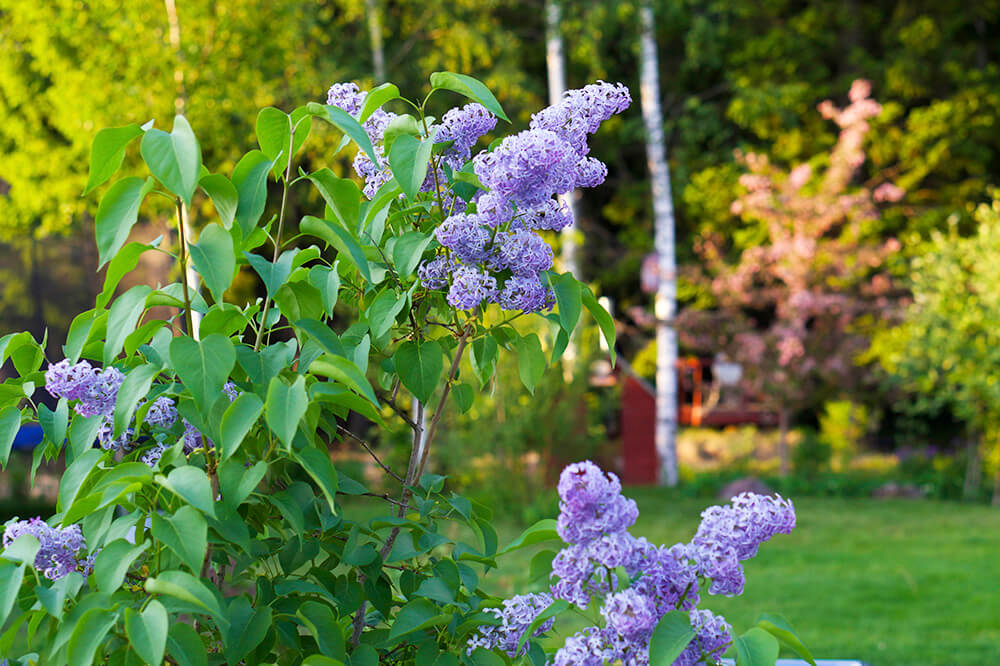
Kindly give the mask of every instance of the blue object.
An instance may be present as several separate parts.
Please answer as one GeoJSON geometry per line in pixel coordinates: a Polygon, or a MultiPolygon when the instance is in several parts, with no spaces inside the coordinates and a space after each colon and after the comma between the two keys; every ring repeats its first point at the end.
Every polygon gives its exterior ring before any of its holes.
{"type": "Polygon", "coordinates": [[[12,447],[15,450],[32,450],[43,440],[43,430],[39,424],[31,423],[21,426],[16,435],[12,447]]]}

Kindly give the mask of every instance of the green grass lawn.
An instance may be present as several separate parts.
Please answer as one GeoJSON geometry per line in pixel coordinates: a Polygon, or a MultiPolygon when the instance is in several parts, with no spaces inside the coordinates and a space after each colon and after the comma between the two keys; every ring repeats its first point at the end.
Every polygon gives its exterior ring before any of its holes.
{"type": "MultiPolygon", "coordinates": [[[[702,605],[724,615],[741,633],[763,612],[778,612],[788,619],[818,658],[855,658],[876,666],[944,666],[1000,664],[1000,509],[932,501],[832,499],[805,499],[795,501],[799,524],[791,536],[779,535],[762,547],[757,557],[745,563],[748,578],[744,595],[734,599],[706,595],[702,605]]],[[[690,539],[707,500],[673,499],[655,489],[632,488],[625,493],[638,501],[641,515],[632,533],[666,545],[690,539]]],[[[530,553],[508,555],[494,583],[497,594],[522,588],[530,553]]],[[[501,543],[517,532],[513,526],[502,531],[501,543]]]]}

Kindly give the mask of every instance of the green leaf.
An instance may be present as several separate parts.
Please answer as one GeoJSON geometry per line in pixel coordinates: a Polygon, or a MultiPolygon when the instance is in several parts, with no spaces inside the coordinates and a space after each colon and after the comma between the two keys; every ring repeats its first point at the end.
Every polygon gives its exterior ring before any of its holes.
{"type": "Polygon", "coordinates": [[[202,189],[211,199],[219,216],[222,226],[227,230],[231,229],[235,220],[239,199],[239,194],[234,184],[222,174],[208,174],[200,178],[199,185],[202,189]]]}
{"type": "Polygon", "coordinates": [[[220,461],[223,462],[229,458],[238,450],[244,439],[259,418],[264,406],[259,397],[252,393],[243,393],[236,398],[223,414],[219,428],[220,439],[217,443],[219,451],[220,461]]]}
{"type": "Polygon", "coordinates": [[[443,352],[439,343],[434,340],[420,342],[416,341],[407,341],[400,345],[394,356],[396,370],[402,383],[417,399],[426,404],[436,389],[443,370],[443,352]]]}
{"type": "Polygon", "coordinates": [[[560,538],[556,529],[556,520],[552,519],[542,519],[526,529],[513,541],[497,555],[503,555],[518,549],[546,541],[560,538]]]}
{"type": "Polygon", "coordinates": [[[536,334],[531,333],[521,339],[518,344],[517,353],[519,375],[525,387],[533,394],[535,387],[545,372],[546,366],[546,359],[541,347],[540,340],[536,334]]]}
{"type": "Polygon", "coordinates": [[[463,414],[468,412],[472,405],[474,400],[474,391],[472,387],[465,383],[457,383],[452,387],[451,394],[456,403],[463,414]]]}
{"type": "Polygon", "coordinates": [[[437,606],[423,598],[417,598],[404,605],[399,611],[390,629],[389,636],[390,643],[410,633],[435,625],[446,623],[451,619],[451,615],[439,615],[437,606]]]}
{"type": "Polygon", "coordinates": [[[477,647],[468,658],[468,663],[474,666],[506,666],[506,662],[496,654],[481,647],[477,647]]]}
{"type": "Polygon", "coordinates": [[[388,159],[391,170],[396,180],[410,201],[414,201],[426,177],[432,150],[434,144],[432,138],[426,138],[422,141],[412,136],[405,134],[396,139],[389,150],[388,159]]]}
{"type": "Polygon", "coordinates": [[[353,180],[336,177],[330,169],[323,168],[311,173],[308,177],[338,220],[343,228],[349,230],[355,230],[358,223],[362,193],[353,180]]]}
{"type": "Polygon", "coordinates": [[[246,597],[240,596],[232,599],[228,608],[230,625],[224,636],[225,642],[224,653],[228,664],[239,664],[255,648],[264,640],[271,626],[272,610],[270,606],[262,605],[254,609],[246,597]]]}
{"type": "Polygon", "coordinates": [[[426,248],[433,239],[433,235],[415,231],[410,231],[397,238],[392,251],[394,264],[397,272],[401,278],[408,278],[414,271],[418,265],[426,248]]]}
{"type": "Polygon", "coordinates": [[[336,248],[340,256],[346,256],[359,270],[368,283],[372,283],[371,268],[362,248],[347,230],[332,222],[311,216],[305,216],[300,223],[300,229],[303,233],[307,233],[317,237],[336,248]]]}
{"type": "Polygon", "coordinates": [[[346,644],[343,630],[337,621],[332,609],[327,605],[312,601],[307,601],[301,606],[296,614],[305,624],[314,637],[323,655],[343,661],[346,657],[346,644]]]}
{"type": "Polygon", "coordinates": [[[219,471],[220,487],[223,498],[227,505],[234,508],[241,504],[257,487],[266,474],[268,465],[263,461],[259,461],[249,468],[245,468],[242,464],[235,461],[229,461],[221,466],[219,471]]]}
{"type": "Polygon", "coordinates": [[[122,277],[135,269],[142,254],[149,249],[154,249],[159,245],[158,241],[151,244],[146,244],[135,242],[130,242],[114,255],[108,266],[102,290],[96,300],[96,308],[104,308],[111,299],[122,277]]]}
{"type": "Polygon", "coordinates": [[[159,666],[163,661],[169,626],[169,618],[166,610],[160,602],[154,599],[149,602],[141,614],[130,608],[125,608],[125,626],[130,645],[145,663],[151,666],[159,666]]]}
{"type": "Polygon", "coordinates": [[[121,351],[127,336],[133,332],[146,307],[146,298],[152,291],[151,287],[145,284],[134,286],[116,299],[111,308],[108,317],[107,339],[104,346],[103,359],[105,365],[109,365],[121,351]]]}
{"type": "Polygon", "coordinates": [[[201,276],[216,302],[222,304],[224,293],[232,282],[236,266],[236,259],[231,235],[221,226],[213,223],[205,227],[201,233],[197,243],[189,245],[190,255],[196,269],[201,276]]]}
{"type": "Polygon", "coordinates": [[[15,403],[7,406],[0,411],[0,467],[6,468],[13,442],[19,430],[21,424],[20,411],[15,403]]]}
{"type": "Polygon", "coordinates": [[[105,637],[115,624],[117,620],[117,615],[103,608],[93,608],[83,613],[76,622],[71,636],[67,645],[67,657],[69,666],[89,666],[93,663],[95,652],[100,644],[104,642],[105,637]]]}
{"type": "Polygon", "coordinates": [[[685,611],[675,610],[667,613],[660,619],[655,628],[650,641],[649,654],[649,660],[650,666],[670,666],[684,650],[695,637],[695,632],[691,625],[689,613],[685,611]]]}
{"type": "Polygon", "coordinates": [[[479,378],[481,387],[485,386],[489,381],[495,370],[498,357],[498,346],[495,339],[491,335],[474,340],[471,345],[470,363],[477,377],[479,378]]]}
{"type": "MultiPolygon", "coordinates": [[[[38,598],[48,613],[58,620],[62,619],[66,609],[66,599],[74,597],[82,586],[84,581],[83,577],[77,572],[71,572],[54,582],[50,588],[39,586],[35,588],[38,598]]],[[[4,619],[0,617],[0,625],[4,619]]]]}
{"type": "Polygon", "coordinates": [[[189,504],[210,516],[215,517],[214,500],[211,489],[211,482],[203,469],[190,465],[186,465],[172,470],[166,478],[161,475],[155,477],[156,481],[171,491],[189,504]]]}
{"type": "Polygon", "coordinates": [[[238,306],[228,303],[217,303],[212,306],[204,316],[199,326],[199,335],[203,338],[214,333],[218,333],[226,337],[245,331],[249,323],[245,314],[238,306]]]}
{"type": "Polygon", "coordinates": [[[344,666],[344,662],[321,655],[314,654],[309,656],[302,662],[302,666],[344,666]]]}
{"type": "Polygon", "coordinates": [[[810,664],[817,665],[810,651],[801,640],[791,626],[783,616],[776,614],[765,614],[760,615],[757,626],[768,632],[810,664]]]}
{"type": "Polygon", "coordinates": [[[29,534],[25,534],[18,537],[0,552],[0,557],[13,562],[21,563],[33,566],[41,545],[40,541],[34,536],[29,534]]]}
{"type": "Polygon", "coordinates": [[[186,336],[177,337],[172,340],[169,347],[170,360],[185,387],[192,395],[199,409],[207,413],[208,409],[219,395],[235,363],[235,353],[232,342],[225,336],[218,334],[212,334],[200,341],[196,341],[186,336]]]}
{"type": "Polygon", "coordinates": [[[292,266],[297,250],[290,250],[282,253],[276,261],[272,263],[263,257],[247,252],[242,253],[248,260],[251,266],[258,274],[266,287],[268,295],[272,297],[287,280],[292,270],[292,266]]]}
{"type": "Polygon", "coordinates": [[[83,193],[84,197],[95,188],[107,181],[120,167],[123,161],[126,147],[133,140],[144,133],[142,129],[138,124],[131,124],[126,126],[113,128],[106,128],[99,131],[93,140],[90,156],[90,165],[88,181],[83,193]]]}
{"type": "Polygon", "coordinates": [[[185,505],[172,514],[162,516],[157,513],[152,514],[152,533],[154,538],[166,545],[179,556],[182,562],[196,575],[200,575],[204,561],[207,547],[207,522],[200,512],[191,506],[185,505]]]}
{"type": "Polygon", "coordinates": [[[364,317],[368,323],[375,341],[379,339],[392,328],[396,317],[406,304],[407,300],[404,294],[402,298],[391,288],[380,293],[364,312],[364,317]]]}
{"type": "Polygon", "coordinates": [[[296,322],[302,319],[319,319],[325,312],[321,295],[317,289],[307,282],[299,281],[286,283],[280,287],[274,295],[274,299],[281,313],[291,322],[296,322]]]}
{"type": "Polygon", "coordinates": [[[4,624],[11,611],[18,596],[24,576],[24,565],[20,564],[12,564],[0,563],[0,627],[4,624]]]}
{"type": "Polygon", "coordinates": [[[551,282],[558,306],[560,325],[567,334],[571,334],[576,326],[582,310],[582,292],[580,283],[570,272],[559,275],[553,275],[551,282]]]}
{"type": "Polygon", "coordinates": [[[364,102],[358,116],[359,121],[363,123],[379,108],[389,101],[400,98],[399,90],[397,86],[391,83],[384,83],[367,92],[364,98],[364,102]]]}
{"type": "Polygon", "coordinates": [[[378,164],[378,159],[368,136],[360,124],[348,113],[338,107],[316,103],[308,103],[307,108],[310,114],[322,118],[342,131],[345,135],[350,137],[367,155],[374,163],[378,164]]]}
{"type": "Polygon", "coordinates": [[[351,360],[340,356],[325,355],[311,364],[309,368],[310,372],[334,379],[369,400],[376,408],[381,407],[371,386],[364,374],[351,360]]]}
{"type": "Polygon", "coordinates": [[[98,589],[102,592],[111,595],[121,587],[128,569],[139,555],[149,547],[149,542],[145,541],[138,545],[134,545],[123,539],[116,539],[102,548],[95,559],[93,574],[98,589]]]}
{"type": "Polygon", "coordinates": [[[305,388],[305,377],[300,375],[290,387],[279,377],[273,377],[270,382],[267,394],[265,408],[265,418],[270,428],[286,446],[290,446],[292,440],[299,423],[304,415],[308,406],[308,399],[305,388]]]}
{"type": "Polygon", "coordinates": [[[775,666],[779,653],[780,647],[777,639],[765,630],[755,626],[740,636],[735,638],[733,644],[737,657],[737,666],[775,666]]]}
{"type": "Polygon", "coordinates": [[[410,136],[416,138],[422,136],[422,127],[420,122],[413,116],[409,114],[400,114],[390,120],[383,133],[383,137],[382,144],[385,154],[389,153],[396,139],[402,136],[410,136]]]}
{"type": "Polygon", "coordinates": [[[273,164],[261,151],[250,151],[240,159],[233,172],[232,182],[238,192],[238,201],[235,220],[239,225],[243,238],[249,237],[259,220],[265,209],[267,196],[267,176],[273,164]]]}
{"type": "Polygon", "coordinates": [[[173,570],[160,573],[157,577],[146,579],[145,588],[148,593],[166,595],[194,605],[202,609],[212,616],[222,628],[228,627],[228,621],[222,612],[217,596],[201,581],[194,576],[183,571],[173,570]]]}
{"type": "Polygon", "coordinates": [[[371,646],[367,644],[361,644],[350,654],[350,666],[378,666],[378,662],[379,656],[377,651],[371,646]]]}
{"type": "Polygon", "coordinates": [[[190,125],[184,116],[176,115],[174,121],[174,125],[170,134],[158,129],[151,129],[146,132],[140,146],[140,152],[150,171],[163,186],[179,197],[190,207],[197,186],[201,168],[201,153],[199,145],[190,125]]]}
{"type": "Polygon", "coordinates": [[[139,208],[144,198],[154,187],[154,178],[127,177],[116,182],[101,200],[95,219],[95,232],[99,255],[99,268],[104,266],[119,250],[124,244],[132,228],[137,221],[139,208]]]}
{"type": "Polygon", "coordinates": [[[584,286],[582,290],[582,303],[595,319],[608,346],[613,366],[616,361],[615,343],[616,339],[616,332],[613,318],[600,304],[589,287],[584,286]]]}
{"type": "Polygon", "coordinates": [[[208,666],[207,650],[202,640],[190,624],[182,622],[175,622],[170,627],[167,641],[169,649],[169,655],[181,666],[208,666]]]}
{"type": "Polygon", "coordinates": [[[314,266],[309,269],[308,277],[309,283],[313,285],[320,292],[324,307],[325,312],[328,316],[332,316],[338,299],[341,282],[337,269],[338,261],[332,267],[320,266],[314,266]]]}
{"type": "Polygon", "coordinates": [[[95,324],[102,316],[106,319],[107,313],[97,309],[85,311],[76,316],[73,320],[68,331],[66,344],[63,345],[63,353],[65,358],[74,364],[78,361],[83,348],[95,324]]]}
{"type": "Polygon", "coordinates": [[[143,365],[129,371],[118,392],[118,398],[114,410],[114,426],[113,435],[116,439],[124,433],[130,422],[140,400],[144,400],[152,385],[154,379],[161,369],[154,365],[143,365]]]}
{"type": "Polygon", "coordinates": [[[256,121],[256,136],[262,152],[271,161],[276,163],[280,154],[283,163],[287,163],[289,157],[288,153],[291,141],[291,122],[289,116],[275,107],[267,107],[259,110],[256,121]]]}
{"type": "Polygon", "coordinates": [[[338,512],[335,501],[335,497],[338,487],[338,474],[328,454],[312,446],[293,452],[302,466],[320,488],[329,505],[331,511],[335,516],[338,512]]]}
{"type": "Polygon", "coordinates": [[[483,83],[472,77],[451,72],[436,72],[430,75],[430,83],[434,89],[444,89],[453,91],[463,95],[481,104],[496,116],[510,123],[500,104],[492,93],[483,83]]]}
{"type": "Polygon", "coordinates": [[[57,510],[65,513],[75,502],[81,488],[97,464],[104,456],[104,451],[97,449],[88,449],[76,458],[67,468],[60,479],[57,506],[57,510]]]}

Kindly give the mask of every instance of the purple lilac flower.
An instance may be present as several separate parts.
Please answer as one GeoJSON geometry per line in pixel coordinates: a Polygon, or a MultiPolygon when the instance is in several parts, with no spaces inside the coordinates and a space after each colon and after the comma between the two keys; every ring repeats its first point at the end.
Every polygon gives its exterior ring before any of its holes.
{"type": "Polygon", "coordinates": [[[336,83],[331,86],[328,91],[327,100],[328,105],[336,106],[346,111],[353,116],[359,113],[363,105],[366,94],[361,92],[357,85],[352,82],[346,82],[344,83],[336,83]]]}
{"type": "Polygon", "coordinates": [[[617,656],[609,649],[600,629],[596,627],[589,627],[566,639],[564,646],[556,652],[552,666],[603,666],[616,660],[617,656]]]}
{"type": "Polygon", "coordinates": [[[456,170],[460,169],[470,157],[472,148],[480,137],[494,129],[498,119],[479,103],[472,103],[463,107],[452,109],[446,113],[442,119],[441,128],[436,137],[436,142],[453,141],[452,145],[444,155],[445,159],[452,168],[456,170]]]}
{"type": "Polygon", "coordinates": [[[447,295],[447,302],[453,307],[460,310],[473,310],[479,307],[482,303],[493,299],[496,291],[496,279],[485,272],[468,266],[459,266],[453,273],[453,281],[447,295]]]}
{"type": "Polygon", "coordinates": [[[582,158],[577,164],[576,169],[576,179],[575,183],[576,187],[587,188],[596,187],[604,183],[608,173],[607,167],[603,162],[591,157],[582,158]]]}
{"type": "Polygon", "coordinates": [[[166,443],[161,442],[144,452],[140,458],[140,462],[144,463],[151,468],[155,467],[168,447],[166,443]]]}
{"type": "Polygon", "coordinates": [[[441,245],[448,248],[462,261],[468,264],[480,263],[486,259],[488,255],[487,246],[491,238],[488,230],[481,225],[478,216],[460,213],[447,217],[435,230],[435,236],[441,245]]]}
{"type": "Polygon", "coordinates": [[[448,276],[451,265],[446,255],[439,255],[432,260],[422,262],[417,271],[418,276],[424,286],[430,289],[441,289],[448,285],[448,276]]]}
{"type": "Polygon", "coordinates": [[[39,540],[40,546],[33,566],[51,580],[59,579],[74,571],[80,571],[87,577],[92,567],[93,559],[80,554],[86,551],[86,543],[79,525],[71,525],[61,529],[51,527],[38,516],[26,521],[18,521],[7,525],[3,534],[2,544],[5,549],[21,535],[30,534],[39,540]]]}
{"type": "Polygon", "coordinates": [[[82,400],[95,379],[95,371],[86,360],[72,365],[67,358],[58,363],[50,365],[45,374],[46,388],[52,397],[63,398],[70,400],[82,400]]]}
{"type": "Polygon", "coordinates": [[[690,548],[687,544],[677,544],[671,547],[652,547],[644,553],[636,564],[637,573],[642,573],[633,584],[633,589],[653,601],[660,615],[677,608],[688,610],[694,608],[700,600],[700,594],[698,582],[698,570],[689,552],[690,548]]]}
{"type": "Polygon", "coordinates": [[[497,239],[499,246],[498,250],[500,262],[503,267],[509,269],[514,275],[522,277],[536,277],[540,272],[548,270],[553,264],[553,255],[551,247],[538,234],[525,230],[521,230],[500,235],[497,239]]]}
{"type": "Polygon", "coordinates": [[[527,312],[539,311],[545,308],[548,300],[549,292],[542,284],[538,276],[513,276],[506,281],[498,299],[501,307],[505,310],[521,310],[527,312]]]}
{"type": "Polygon", "coordinates": [[[534,129],[542,129],[554,132],[570,145],[581,158],[589,152],[586,142],[588,134],[594,133],[604,121],[628,108],[631,103],[631,97],[627,87],[622,84],[611,84],[604,82],[599,82],[580,89],[566,91],[559,102],[533,115],[530,127],[534,129]]]}
{"type": "Polygon", "coordinates": [[[693,666],[708,660],[717,661],[721,659],[727,647],[732,641],[732,628],[723,617],[715,615],[707,610],[691,610],[690,614],[691,626],[696,631],[696,636],[674,663],[674,666],[693,666]]]}
{"type": "Polygon", "coordinates": [[[147,412],[145,422],[153,426],[168,429],[172,427],[178,418],[178,413],[173,400],[167,397],[158,397],[153,403],[147,412]]]}
{"type": "Polygon", "coordinates": [[[556,134],[547,130],[533,129],[506,138],[492,151],[478,154],[474,159],[474,171],[485,187],[511,200],[520,208],[528,208],[540,205],[554,195],[571,191],[576,179],[575,167],[579,158],[570,146],[556,134]]]}
{"type": "Polygon", "coordinates": [[[482,224],[491,228],[497,228],[511,221],[513,217],[514,213],[513,207],[510,201],[499,194],[494,192],[480,192],[476,201],[477,213],[482,224]]]}
{"type": "Polygon", "coordinates": [[[607,475],[589,460],[567,466],[562,473],[557,487],[561,500],[557,529],[562,539],[571,544],[587,543],[602,535],[622,531],[632,525],[638,516],[638,510],[634,501],[622,496],[620,482],[614,474],[607,475]]]}
{"type": "Polygon", "coordinates": [[[572,211],[563,201],[556,199],[550,199],[539,206],[524,211],[524,225],[530,229],[559,231],[573,223],[572,211]]]}
{"type": "MultiPolygon", "coordinates": [[[[479,633],[468,641],[468,654],[478,647],[501,650],[511,657],[521,656],[527,653],[528,646],[527,640],[518,653],[517,644],[529,626],[554,600],[550,594],[523,594],[503,601],[503,608],[489,608],[484,611],[493,614],[502,621],[499,625],[484,625],[479,628],[479,633]]],[[[541,624],[531,637],[537,637],[551,630],[554,624],[554,619],[549,619],[541,624]]]]}
{"type": "Polygon", "coordinates": [[[616,633],[628,642],[638,646],[648,643],[656,624],[660,618],[659,614],[653,601],[632,588],[612,594],[607,597],[601,609],[601,614],[606,624],[606,630],[610,633],[616,633]]]}

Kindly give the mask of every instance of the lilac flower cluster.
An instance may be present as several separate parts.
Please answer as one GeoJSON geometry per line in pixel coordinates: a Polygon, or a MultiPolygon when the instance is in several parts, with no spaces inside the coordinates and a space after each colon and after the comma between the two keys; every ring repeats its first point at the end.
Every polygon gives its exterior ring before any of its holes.
{"type": "MultiPolygon", "coordinates": [[[[691,542],[659,547],[631,535],[628,530],[639,516],[635,502],[622,496],[620,481],[587,460],[564,468],[558,484],[561,508],[556,530],[567,545],[553,560],[551,595],[586,609],[594,598],[602,600],[601,611],[604,626],[590,626],[567,639],[554,658],[554,666],[607,664],[648,665],[648,643],[657,623],[668,611],[687,610],[696,637],[674,663],[680,666],[717,662],[732,641],[732,629],[724,619],[698,607],[703,584],[711,594],[741,594],[745,576],[740,562],[756,555],[759,545],[779,533],[789,533],[795,526],[794,506],[786,499],[745,493],[733,498],[730,505],[705,509],[700,526],[691,542]],[[630,583],[618,579],[623,570],[630,583]]],[[[498,648],[500,641],[484,638],[496,635],[496,629],[482,626],[475,644],[498,648]]]]}
{"type": "MultiPolygon", "coordinates": [[[[469,641],[467,650],[469,654],[478,647],[501,650],[511,657],[522,656],[527,653],[527,641],[518,652],[517,646],[528,627],[554,600],[550,594],[524,594],[503,601],[503,608],[489,608],[484,611],[494,615],[500,620],[500,624],[481,626],[479,634],[469,641]]],[[[554,618],[542,623],[532,636],[538,636],[551,630],[554,625],[554,618]]]]}
{"type": "MultiPolygon", "coordinates": [[[[101,420],[97,432],[97,440],[103,448],[128,450],[134,445],[135,427],[130,427],[117,439],[113,439],[113,415],[119,389],[125,377],[118,369],[109,366],[103,369],[94,368],[85,360],[72,365],[67,359],[49,366],[46,372],[46,388],[52,396],[75,401],[74,410],[79,414],[86,417],[99,416],[101,420]]],[[[170,430],[180,417],[184,427],[183,439],[185,453],[204,447],[212,447],[212,442],[203,436],[191,423],[179,416],[174,400],[167,397],[158,397],[147,411],[145,422],[150,426],[164,430],[170,430]]],[[[169,445],[161,441],[141,455],[140,460],[151,467],[155,465],[169,445]]],[[[239,393],[232,382],[227,382],[223,389],[232,402],[239,393]]]]}
{"type": "Polygon", "coordinates": [[[79,525],[71,525],[61,529],[51,527],[38,516],[29,520],[9,523],[3,533],[2,544],[5,549],[19,537],[26,534],[34,536],[41,543],[33,566],[51,580],[59,579],[76,570],[86,576],[92,571],[94,556],[86,556],[86,543],[79,525]]]}
{"type": "Polygon", "coordinates": [[[99,416],[101,420],[97,434],[100,445],[106,449],[127,449],[131,446],[134,430],[130,427],[117,440],[113,436],[113,417],[118,391],[124,379],[123,373],[114,367],[107,367],[103,369],[94,368],[85,360],[72,365],[67,358],[56,364],[50,365],[45,374],[47,390],[52,396],[78,402],[73,409],[79,414],[85,417],[99,416]]]}
{"type": "MultiPolygon", "coordinates": [[[[471,154],[478,139],[495,128],[497,120],[485,107],[475,103],[449,111],[431,132],[435,143],[451,142],[441,161],[431,168],[420,191],[433,191],[439,185],[450,214],[434,232],[443,252],[418,266],[418,276],[426,288],[447,291],[446,301],[454,308],[472,311],[488,303],[498,303],[503,310],[537,311],[551,308],[555,301],[553,291],[543,284],[541,274],[553,266],[552,250],[537,231],[560,230],[573,222],[570,209],[554,197],[580,187],[593,187],[603,182],[608,172],[604,164],[588,156],[587,137],[612,115],[623,112],[632,102],[626,86],[601,82],[568,92],[560,102],[534,115],[529,129],[504,139],[494,150],[471,154]],[[473,171],[487,190],[476,193],[474,213],[455,209],[459,199],[446,187],[447,179],[441,163],[459,171],[471,158],[473,171]]],[[[353,164],[365,181],[365,193],[370,199],[391,177],[383,147],[384,130],[396,115],[378,109],[363,125],[376,150],[377,164],[361,151],[353,164]]],[[[329,89],[328,102],[356,115],[363,105],[365,95],[352,83],[337,83],[329,89]]]]}

